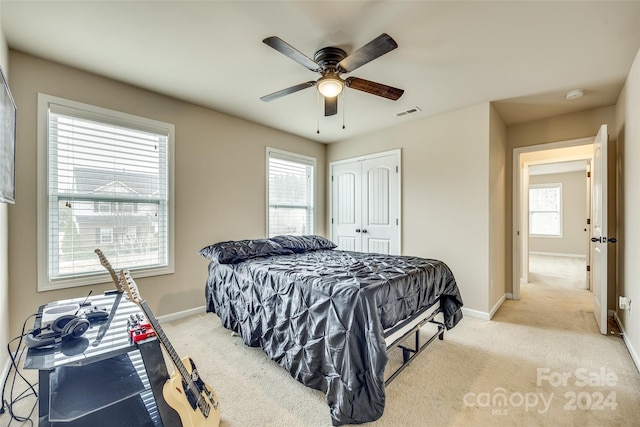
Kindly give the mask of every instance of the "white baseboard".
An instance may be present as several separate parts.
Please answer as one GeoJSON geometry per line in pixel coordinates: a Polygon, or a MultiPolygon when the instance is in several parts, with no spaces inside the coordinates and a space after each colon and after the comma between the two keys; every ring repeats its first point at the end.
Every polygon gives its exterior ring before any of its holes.
{"type": "Polygon", "coordinates": [[[625,332],[624,328],[616,312],[614,318],[623,335],[623,340],[639,373],[640,371],[640,358],[628,338],[628,336],[625,332]]]}
{"type": "Polygon", "coordinates": [[[513,294],[511,293],[506,293],[505,295],[506,299],[513,300],[513,294]]]}
{"type": "Polygon", "coordinates": [[[534,251],[530,251],[529,254],[532,255],[537,255],[548,256],[559,257],[580,258],[586,259],[586,254],[580,254],[558,253],[540,252],[534,251]]]}
{"type": "Polygon", "coordinates": [[[206,307],[204,306],[194,308],[162,316],[160,316],[157,318],[160,323],[173,321],[177,320],[191,316],[204,313],[206,312],[206,307]]]}
{"type": "Polygon", "coordinates": [[[503,294],[501,298],[499,300],[494,306],[491,310],[489,314],[489,317],[492,318],[500,307],[504,302],[506,299],[507,294],[503,294]]]}
{"type": "Polygon", "coordinates": [[[467,316],[484,320],[490,320],[491,317],[489,313],[488,313],[463,307],[462,308],[463,315],[467,316]]]}

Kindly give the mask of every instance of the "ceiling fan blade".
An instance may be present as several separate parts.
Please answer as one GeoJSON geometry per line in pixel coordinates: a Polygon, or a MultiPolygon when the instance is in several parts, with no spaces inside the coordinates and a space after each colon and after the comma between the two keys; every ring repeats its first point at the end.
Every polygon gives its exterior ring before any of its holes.
{"type": "Polygon", "coordinates": [[[282,97],[296,92],[316,85],[316,81],[309,81],[304,83],[303,83],[281,90],[264,96],[259,99],[265,102],[269,102],[282,97]]]}
{"type": "Polygon", "coordinates": [[[263,43],[264,43],[281,53],[302,65],[312,71],[319,72],[321,68],[318,64],[308,57],[278,37],[276,35],[263,39],[263,43]]]}
{"type": "Polygon", "coordinates": [[[355,77],[350,77],[345,80],[347,87],[383,97],[394,101],[400,98],[404,92],[404,90],[389,86],[378,83],[355,77]]]}
{"type": "Polygon", "coordinates": [[[341,72],[351,72],[365,64],[397,48],[398,46],[394,39],[387,34],[383,33],[339,62],[338,66],[341,72]]]}

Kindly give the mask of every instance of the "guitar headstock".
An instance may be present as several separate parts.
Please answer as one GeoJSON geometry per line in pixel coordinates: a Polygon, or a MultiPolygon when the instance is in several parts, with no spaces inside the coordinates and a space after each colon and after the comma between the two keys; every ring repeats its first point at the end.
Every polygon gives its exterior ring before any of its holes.
{"type": "Polygon", "coordinates": [[[94,253],[95,252],[98,256],[102,265],[110,274],[119,293],[123,293],[124,289],[123,285],[119,277],[118,277],[110,263],[100,249],[95,249],[94,253]]]}
{"type": "Polygon", "coordinates": [[[100,260],[102,266],[106,268],[108,271],[112,270],[112,266],[111,265],[105,256],[100,249],[95,249],[95,251],[94,251],[98,256],[100,260]]]}
{"type": "Polygon", "coordinates": [[[122,278],[122,282],[123,282],[125,286],[130,300],[138,305],[144,301],[140,296],[137,286],[135,282],[131,276],[129,270],[121,270],[120,274],[122,278]]]}

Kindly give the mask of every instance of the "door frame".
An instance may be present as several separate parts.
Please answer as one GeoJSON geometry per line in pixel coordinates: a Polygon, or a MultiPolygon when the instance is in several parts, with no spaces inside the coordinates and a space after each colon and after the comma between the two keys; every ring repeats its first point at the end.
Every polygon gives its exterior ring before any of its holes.
{"type": "Polygon", "coordinates": [[[528,166],[533,164],[556,163],[560,161],[583,160],[591,160],[591,157],[581,156],[566,156],[553,160],[535,161],[523,163],[519,160],[522,154],[583,145],[594,144],[595,136],[590,137],[518,147],[513,149],[512,170],[512,275],[512,288],[511,299],[519,300],[521,282],[528,278],[528,240],[529,236],[528,223],[528,197],[527,199],[528,189],[523,186],[528,183],[528,166]],[[523,177],[526,171],[527,176],[523,177]]]}
{"type": "Polygon", "coordinates": [[[397,237],[399,252],[402,255],[402,156],[401,154],[403,149],[399,148],[386,151],[368,154],[329,162],[328,185],[329,191],[328,210],[329,214],[327,218],[329,233],[329,237],[333,242],[333,226],[332,222],[333,216],[333,167],[336,165],[358,161],[362,161],[380,157],[395,155],[398,162],[398,197],[397,201],[398,211],[398,220],[397,237]]]}

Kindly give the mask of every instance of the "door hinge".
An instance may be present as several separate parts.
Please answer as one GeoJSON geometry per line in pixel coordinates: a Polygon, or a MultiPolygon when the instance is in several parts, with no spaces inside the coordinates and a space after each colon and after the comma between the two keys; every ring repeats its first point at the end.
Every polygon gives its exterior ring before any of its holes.
{"type": "Polygon", "coordinates": [[[334,222],[334,218],[331,218],[331,224],[335,223],[334,222]]]}
{"type": "Polygon", "coordinates": [[[395,168],[397,174],[399,171],[399,167],[397,166],[395,168]]]}
{"type": "Polygon", "coordinates": [[[332,174],[331,179],[332,183],[334,181],[334,177],[332,174]]]}
{"type": "Polygon", "coordinates": [[[399,225],[399,219],[396,218],[396,225],[399,225]]]}
{"type": "Polygon", "coordinates": [[[587,224],[591,224],[590,219],[591,218],[587,218],[587,224]]]}
{"type": "Polygon", "coordinates": [[[586,267],[588,272],[590,272],[590,267],[588,264],[586,267]]]}
{"type": "Polygon", "coordinates": [[[590,178],[591,176],[591,172],[589,171],[587,171],[587,178],[590,178]]]}

